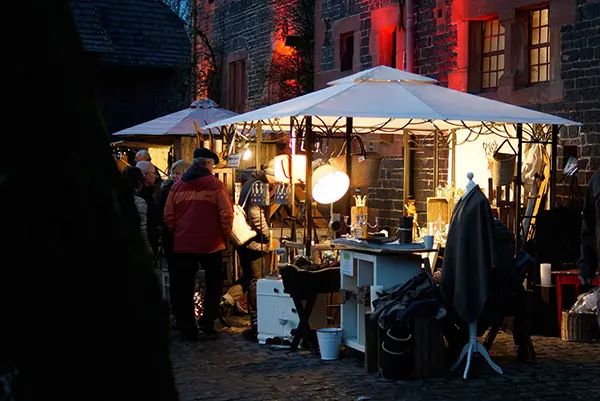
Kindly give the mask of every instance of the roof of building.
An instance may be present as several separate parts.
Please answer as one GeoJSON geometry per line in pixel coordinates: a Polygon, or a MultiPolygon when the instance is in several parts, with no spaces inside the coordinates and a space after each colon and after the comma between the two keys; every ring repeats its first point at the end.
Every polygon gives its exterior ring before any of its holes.
{"type": "Polygon", "coordinates": [[[184,64],[189,60],[190,52],[190,42],[182,20],[164,3],[160,0],[71,0],[73,15],[85,51],[99,54],[101,62],[130,66],[159,67],[171,67],[184,64]]]}

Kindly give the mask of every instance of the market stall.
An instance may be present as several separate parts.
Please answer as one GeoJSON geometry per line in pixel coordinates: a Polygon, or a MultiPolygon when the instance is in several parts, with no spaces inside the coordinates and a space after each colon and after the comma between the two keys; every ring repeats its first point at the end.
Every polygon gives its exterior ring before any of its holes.
{"type": "MultiPolygon", "coordinates": [[[[312,203],[330,203],[330,226],[336,223],[333,203],[339,199],[338,184],[342,183],[347,201],[342,215],[351,219],[337,217],[338,228],[344,224],[350,229],[350,239],[358,241],[370,238],[369,228],[376,227],[367,218],[365,198],[351,190],[368,171],[366,161],[381,157],[362,147],[358,155],[351,154],[354,138],[376,134],[401,136],[403,144],[404,174],[404,205],[408,215],[415,215],[414,205],[409,200],[411,146],[433,146],[434,167],[432,207],[428,214],[436,214],[449,223],[454,198],[459,199],[465,190],[445,194],[443,188],[438,188],[439,153],[445,149],[449,151],[448,177],[454,188],[465,188],[457,180],[468,172],[477,174],[475,178],[487,195],[470,180],[466,190],[470,199],[477,199],[477,208],[489,209],[488,201],[500,210],[496,212],[512,230],[517,250],[528,235],[537,211],[554,205],[556,193],[557,149],[559,130],[563,127],[581,125],[574,121],[438,86],[433,79],[384,66],[380,66],[329,83],[329,87],[303,96],[226,119],[207,126],[242,124],[252,129],[280,130],[290,134],[288,169],[289,186],[294,187],[294,161],[297,155],[304,157],[305,221],[304,254],[310,257],[316,236],[313,231],[316,205],[312,203]],[[524,195],[524,164],[535,158],[525,151],[535,147],[541,161],[534,174],[527,177],[531,189],[524,195]],[[487,157],[478,161],[471,155],[474,145],[487,157]],[[544,203],[540,192],[544,186],[549,189],[548,200],[544,203]],[[332,179],[335,174],[347,173],[348,183],[343,179],[332,179]],[[443,208],[434,203],[443,199],[447,202],[443,208]],[[492,161],[491,173],[487,173],[487,161],[492,161]],[[325,165],[330,170],[328,174],[320,173],[325,165]],[[352,196],[357,201],[353,208],[349,202],[352,196]],[[330,183],[326,189],[321,189],[323,181],[330,183]],[[338,151],[342,142],[346,153],[338,151]],[[338,164],[340,156],[345,163],[338,164]],[[513,151],[504,156],[509,148],[513,151]]],[[[351,267],[341,271],[341,288],[358,290],[353,287],[400,286],[420,268],[419,256],[406,270],[398,267],[381,282],[376,277],[377,258],[370,257],[368,250],[354,249],[351,267]],[[369,263],[374,264],[369,268],[363,268],[369,263]]],[[[358,313],[347,304],[341,321],[348,345],[364,350],[365,326],[358,323],[368,307],[358,313]]],[[[472,353],[480,352],[497,372],[502,370],[489,359],[485,349],[477,341],[475,327],[481,309],[472,314],[465,314],[470,338],[465,374],[466,379],[472,353]]],[[[398,250],[409,245],[414,239],[411,217],[399,223],[398,250]]],[[[446,283],[476,292],[465,298],[484,302],[487,295],[470,286],[469,277],[458,276],[446,283]]],[[[483,281],[488,280],[489,262],[482,266],[474,266],[483,281]]],[[[486,244],[480,237],[474,245],[485,253],[486,244]]],[[[465,228],[451,228],[449,234],[459,232],[465,228]]]]}

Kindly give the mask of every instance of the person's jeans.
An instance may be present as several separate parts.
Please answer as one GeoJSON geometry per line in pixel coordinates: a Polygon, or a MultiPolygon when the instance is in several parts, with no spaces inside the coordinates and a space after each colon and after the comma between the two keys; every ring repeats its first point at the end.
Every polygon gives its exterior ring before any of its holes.
{"type": "MultiPolygon", "coordinates": [[[[228,289],[227,294],[230,296],[234,303],[242,297],[243,293],[248,291],[255,273],[252,269],[252,261],[260,257],[260,252],[249,250],[246,248],[238,248],[237,252],[240,259],[240,263],[242,271],[241,277],[228,289]]],[[[260,272],[256,272],[256,274],[260,274],[260,272]]]]}
{"type": "Polygon", "coordinates": [[[222,269],[223,265],[222,251],[218,251],[210,254],[188,254],[174,253],[173,256],[174,265],[172,270],[171,283],[175,295],[173,306],[176,321],[179,327],[185,332],[191,332],[195,330],[196,326],[194,310],[194,296],[196,277],[199,262],[205,272],[205,280],[206,290],[203,304],[204,308],[202,320],[205,325],[212,325],[218,316],[219,303],[222,291],[223,275],[222,269]]]}

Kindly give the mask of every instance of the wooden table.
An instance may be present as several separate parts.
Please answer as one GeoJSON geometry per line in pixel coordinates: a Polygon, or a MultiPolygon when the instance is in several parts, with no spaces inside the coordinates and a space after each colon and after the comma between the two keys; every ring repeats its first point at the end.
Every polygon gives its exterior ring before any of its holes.
{"type": "MultiPolygon", "coordinates": [[[[581,285],[579,277],[579,269],[570,269],[572,270],[556,271],[552,271],[551,274],[555,276],[556,292],[557,302],[558,324],[559,333],[560,333],[563,307],[562,298],[562,285],[575,285],[575,295],[579,295],[579,290],[581,285]]],[[[600,285],[600,277],[597,276],[592,279],[592,284],[597,286],[600,285]]]]}

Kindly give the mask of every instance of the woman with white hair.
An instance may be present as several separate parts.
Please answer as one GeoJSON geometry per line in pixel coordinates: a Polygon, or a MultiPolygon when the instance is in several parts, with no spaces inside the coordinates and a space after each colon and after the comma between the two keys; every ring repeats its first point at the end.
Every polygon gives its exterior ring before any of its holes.
{"type": "Polygon", "coordinates": [[[138,151],[135,155],[135,159],[136,167],[140,167],[137,165],[141,162],[148,163],[152,166],[154,167],[155,180],[160,184],[161,182],[162,184],[162,178],[160,174],[159,175],[159,170],[157,166],[152,163],[152,159],[150,154],[148,150],[144,149],[138,151]]]}
{"type": "Polygon", "coordinates": [[[136,163],[140,161],[147,161],[151,162],[151,156],[147,150],[145,149],[141,149],[143,150],[140,150],[136,153],[135,158],[136,163]]]}

